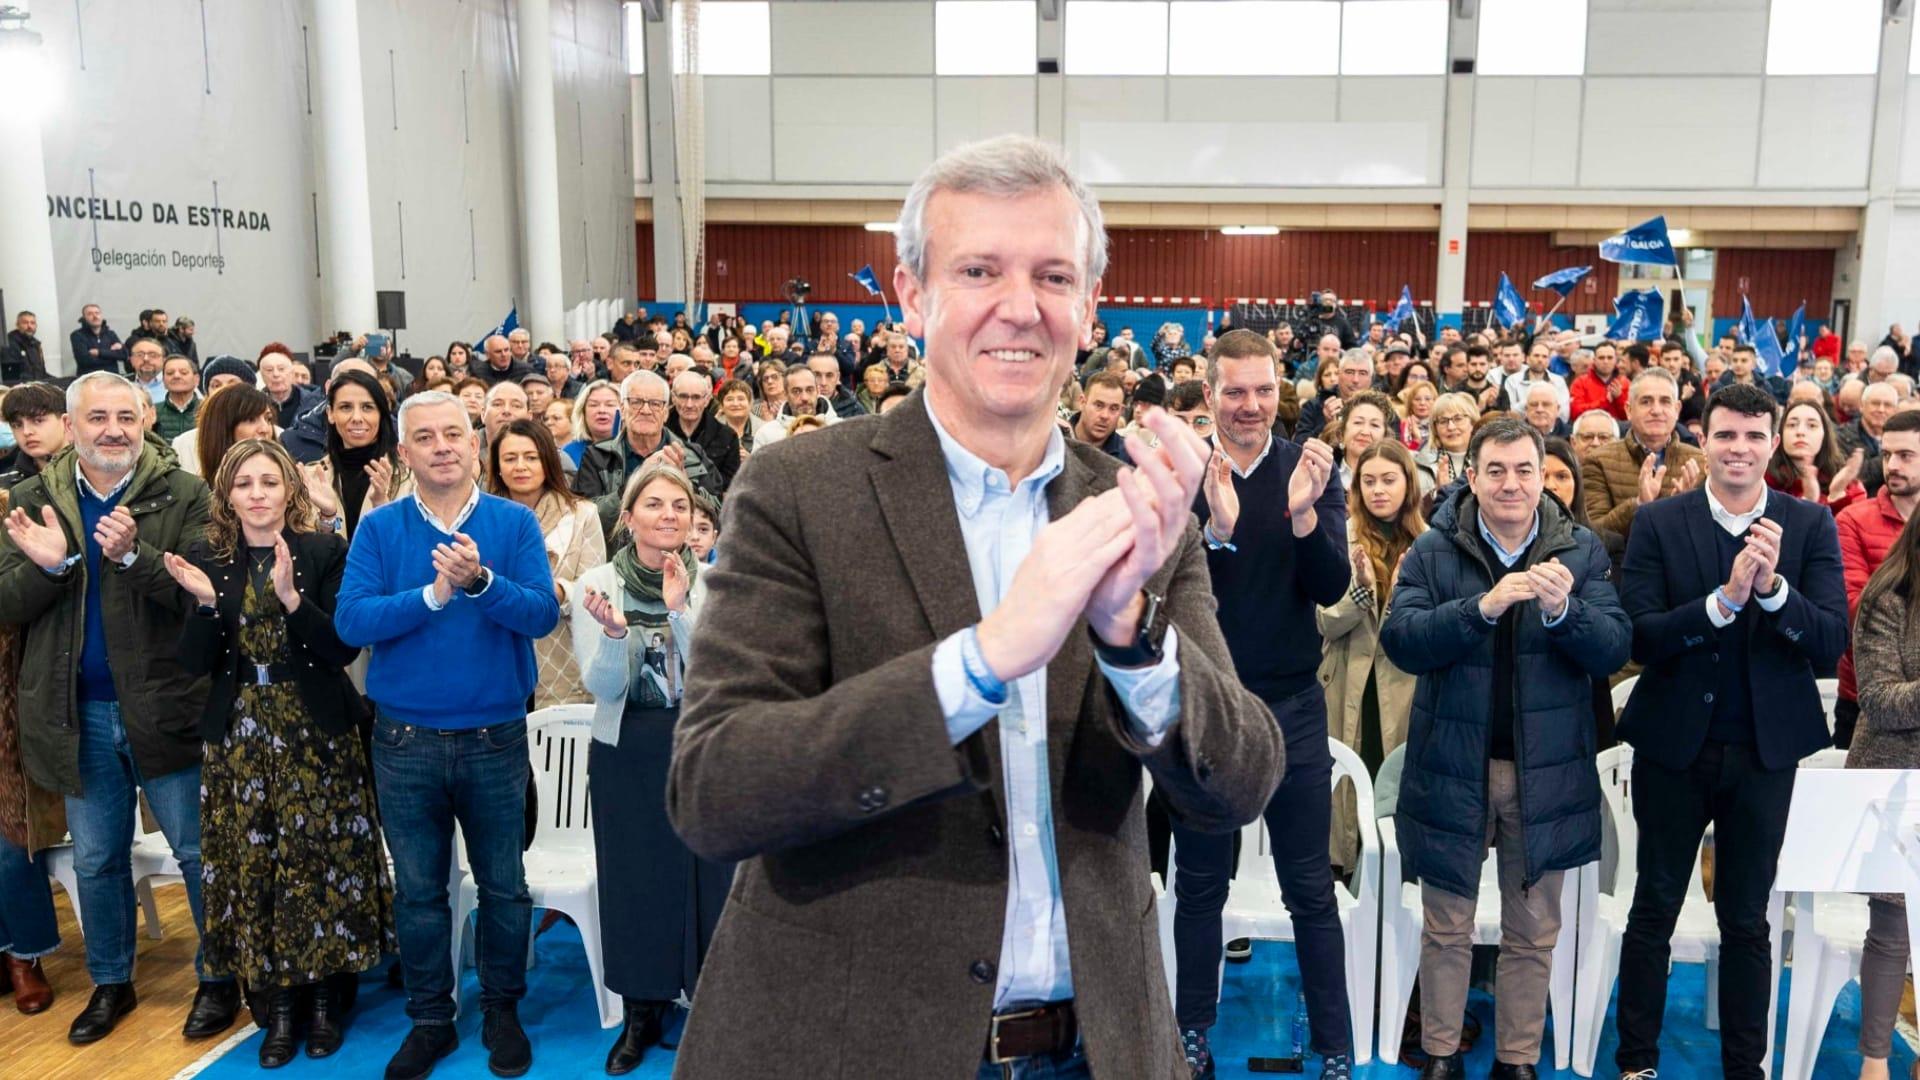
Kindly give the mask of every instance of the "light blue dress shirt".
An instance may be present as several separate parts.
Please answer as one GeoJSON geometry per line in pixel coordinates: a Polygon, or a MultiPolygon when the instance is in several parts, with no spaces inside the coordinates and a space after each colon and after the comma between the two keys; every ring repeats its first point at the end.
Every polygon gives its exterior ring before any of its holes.
{"type": "MultiPolygon", "coordinates": [[[[1528,535],[1517,549],[1508,551],[1489,528],[1483,515],[1477,518],[1480,535],[1489,545],[1506,569],[1512,570],[1525,552],[1535,541],[1539,532],[1539,514],[1536,510],[1528,535]]],[[[1557,616],[1548,618],[1543,608],[1541,615],[1543,625],[1550,628],[1556,626],[1563,620],[1570,609],[1571,596],[1557,616]]],[[[1498,619],[1486,619],[1491,624],[1497,624],[1498,619]]]]}
{"type": "MultiPolygon", "coordinates": [[[[970,628],[949,636],[937,646],[931,666],[951,741],[957,745],[997,716],[1004,774],[1009,862],[1009,892],[995,997],[996,1011],[1018,1004],[1060,1001],[1074,997],[1055,843],[1048,757],[1045,667],[1009,682],[1006,703],[997,706],[975,691],[965,674],[960,647],[970,628]]],[[[990,465],[950,437],[929,404],[927,408],[941,445],[981,612],[992,612],[999,604],[1037,536],[1050,520],[1045,486],[1062,471],[1066,445],[1056,426],[1039,467],[1013,487],[1005,471],[990,465]]],[[[1156,746],[1179,717],[1178,634],[1169,627],[1160,664],[1143,669],[1118,669],[1101,663],[1101,671],[1120,696],[1136,733],[1156,746]]]]}

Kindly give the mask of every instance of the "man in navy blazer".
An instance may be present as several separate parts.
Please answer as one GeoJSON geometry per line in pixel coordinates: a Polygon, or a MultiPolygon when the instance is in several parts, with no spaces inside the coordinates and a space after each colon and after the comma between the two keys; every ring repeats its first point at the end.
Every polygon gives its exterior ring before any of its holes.
{"type": "Polygon", "coordinates": [[[1669,942],[1706,826],[1715,825],[1715,908],[1721,934],[1720,1006],[1723,1074],[1729,1080],[1758,1078],[1771,1047],[1766,1037],[1771,957],[1767,909],[1799,760],[1830,742],[1814,673],[1831,667],[1847,646],[1847,605],[1836,527],[1828,509],[1767,488],[1763,473],[1777,443],[1778,407],[1765,389],[1743,383],[1716,390],[1704,408],[1708,478],[1703,487],[1640,507],[1626,552],[1622,577],[1622,602],[1633,622],[1633,658],[1645,666],[1618,727],[1619,737],[1634,747],[1634,815],[1639,828],[1638,877],[1620,960],[1617,1065],[1623,1078],[1653,1076],[1666,997],[1669,942]]]}

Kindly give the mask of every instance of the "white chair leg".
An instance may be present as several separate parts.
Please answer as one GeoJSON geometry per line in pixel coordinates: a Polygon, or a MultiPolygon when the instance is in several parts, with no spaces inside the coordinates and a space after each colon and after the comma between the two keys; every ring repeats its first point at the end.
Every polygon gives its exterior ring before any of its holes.
{"type": "Polygon", "coordinates": [[[1161,957],[1170,1000],[1176,997],[1177,956],[1173,935],[1173,925],[1176,901],[1170,887],[1160,900],[1157,915],[1159,930],[1161,957]]]}
{"type": "Polygon", "coordinates": [[[143,878],[136,885],[136,891],[144,914],[148,937],[153,940],[163,940],[164,933],[157,910],[157,905],[154,898],[151,878],[143,878]]]}
{"type": "Polygon", "coordinates": [[[54,881],[60,885],[67,895],[77,929],[84,935],[81,907],[77,893],[77,875],[70,860],[50,863],[49,872],[54,881]]]}
{"type": "Polygon", "coordinates": [[[623,1002],[605,984],[601,929],[598,917],[597,890],[587,897],[584,906],[586,910],[570,910],[580,931],[599,1014],[600,1025],[603,1029],[618,1026],[624,1019],[623,1002]]]}
{"type": "Polygon", "coordinates": [[[1720,1030],[1719,1000],[1720,994],[1719,946],[1717,941],[1706,944],[1705,1026],[1707,1030],[1716,1031],[1720,1030]]]}
{"type": "Polygon", "coordinates": [[[1363,1065],[1372,1061],[1374,1034],[1373,1030],[1374,1002],[1376,997],[1374,948],[1377,938],[1371,919],[1372,912],[1363,907],[1350,912],[1343,928],[1346,932],[1347,989],[1352,1027],[1352,1042],[1355,1064],[1363,1065]],[[1367,927],[1358,933],[1354,932],[1355,921],[1367,927]]]}
{"type": "MultiPolygon", "coordinates": [[[[1417,923],[1396,926],[1389,924],[1383,928],[1380,997],[1380,1028],[1378,1034],[1379,1056],[1383,1062],[1400,1062],[1401,1040],[1415,979],[1418,972],[1418,944],[1419,932],[1417,923]]],[[[1402,911],[1402,919],[1410,917],[1402,911]]]]}
{"type": "Polygon", "coordinates": [[[1602,920],[1594,932],[1595,946],[1580,963],[1580,979],[1575,996],[1583,1005],[1582,1021],[1575,1025],[1576,1049],[1573,1056],[1573,1069],[1579,1076],[1590,1077],[1595,1073],[1597,1053],[1617,975],[1622,945],[1622,929],[1602,920]]]}

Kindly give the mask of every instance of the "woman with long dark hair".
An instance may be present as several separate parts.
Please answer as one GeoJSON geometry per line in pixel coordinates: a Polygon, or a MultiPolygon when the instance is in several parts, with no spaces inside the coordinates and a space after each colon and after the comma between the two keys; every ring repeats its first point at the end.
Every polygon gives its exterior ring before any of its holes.
{"type": "Polygon", "coordinates": [[[204,478],[213,477],[229,448],[247,439],[272,439],[276,436],[278,407],[265,392],[243,384],[230,384],[214,392],[204,400],[197,415],[190,453],[180,452],[180,466],[204,478]]]}
{"type": "Polygon", "coordinates": [[[608,563],[582,574],[573,602],[572,631],[582,679],[596,701],[589,764],[603,932],[604,984],[625,1000],[625,1025],[608,1056],[605,1071],[616,1076],[635,1069],[647,1048],[658,1043],[672,1003],[683,993],[691,996],[731,881],[734,867],[697,857],[674,832],[665,810],[667,770],[685,682],[685,663],[706,593],[704,578],[687,544],[697,492],[682,471],[657,463],[631,475],[622,493],[619,546],[608,563]]]}
{"type": "Polygon", "coordinates": [[[1821,406],[1808,400],[1790,404],[1781,419],[1779,443],[1767,467],[1766,480],[1771,488],[1829,507],[1835,514],[1867,495],[1859,477],[1864,461],[1863,449],[1844,456],[1831,419],[1821,406]]]}
{"type": "Polygon", "coordinates": [[[332,608],[346,565],[347,541],[315,526],[316,515],[297,464],[276,441],[255,439],[233,446],[213,477],[207,534],[183,555],[164,554],[165,568],[197,606],[181,632],[181,665],[213,680],[199,727],[205,746],[203,772],[204,959],[209,974],[238,977],[264,1006],[267,1034],[258,1055],[266,1069],[285,1065],[295,1054],[300,997],[306,996],[307,1056],[325,1058],[340,1047],[344,985],[377,965],[393,942],[391,897],[368,759],[354,729],[366,706],[345,672],[360,651],[342,643],[333,629],[332,608]]]}
{"type": "Polygon", "coordinates": [[[559,704],[584,703],[593,700],[581,684],[569,623],[576,580],[583,572],[606,562],[605,543],[594,503],[573,493],[567,483],[559,451],[544,423],[528,418],[509,421],[488,448],[490,493],[513,500],[533,511],[541,526],[561,617],[555,629],[535,643],[538,677],[533,706],[536,710],[559,704]]]}
{"type": "MultiPolygon", "coordinates": [[[[1420,509],[1421,491],[1412,456],[1401,443],[1388,439],[1370,444],[1353,458],[1354,481],[1347,492],[1351,588],[1335,605],[1316,608],[1316,622],[1324,644],[1319,676],[1326,695],[1330,734],[1358,752],[1371,775],[1387,755],[1404,742],[1416,679],[1397,668],[1380,647],[1379,633],[1397,576],[1400,559],[1427,526],[1420,509]]],[[[1350,786],[1340,789],[1330,840],[1332,862],[1349,870],[1358,868],[1358,824],[1350,786]]]]}
{"type": "Polygon", "coordinates": [[[448,377],[455,382],[472,374],[472,352],[469,344],[459,341],[449,342],[444,354],[448,377]]]}
{"type": "Polygon", "coordinates": [[[337,522],[342,533],[350,539],[363,515],[409,490],[410,480],[396,453],[397,437],[390,398],[378,380],[358,370],[336,373],[328,388],[328,422],[325,459],[306,469],[307,487],[323,519],[337,522]]]}
{"type": "MultiPolygon", "coordinates": [[[[1870,577],[1859,600],[1853,638],[1860,716],[1846,761],[1847,768],[1920,770],[1920,619],[1920,513],[1910,517],[1879,568],[1870,577]]],[[[1860,1076],[1865,1080],[1885,1078],[1893,1031],[1905,987],[1909,948],[1904,896],[1897,894],[1874,895],[1869,899],[1869,925],[1860,966],[1861,1010],[1859,1049],[1863,1058],[1860,1076]]],[[[1920,1063],[1915,1063],[1909,1075],[1920,1080],[1920,1063]]]]}

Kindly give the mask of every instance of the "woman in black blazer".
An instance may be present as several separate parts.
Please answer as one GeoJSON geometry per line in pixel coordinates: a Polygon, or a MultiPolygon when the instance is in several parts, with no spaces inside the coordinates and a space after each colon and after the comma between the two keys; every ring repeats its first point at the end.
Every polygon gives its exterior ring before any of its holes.
{"type": "Polygon", "coordinates": [[[240,978],[265,1012],[267,1035],[259,1051],[262,1067],[278,1067],[293,1058],[298,998],[310,997],[307,1055],[325,1058],[341,1045],[342,986],[377,964],[392,940],[392,902],[368,761],[354,728],[366,705],[345,674],[358,651],[340,642],[330,615],[345,566],[348,544],[335,534],[315,530],[315,509],[293,458],[276,441],[246,440],[226,453],[214,478],[208,533],[183,556],[168,553],[165,567],[198,605],[181,634],[181,663],[213,680],[200,730],[205,744],[203,769],[202,850],[206,928],[203,946],[207,971],[240,978]]]}

